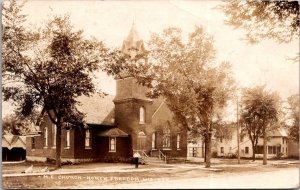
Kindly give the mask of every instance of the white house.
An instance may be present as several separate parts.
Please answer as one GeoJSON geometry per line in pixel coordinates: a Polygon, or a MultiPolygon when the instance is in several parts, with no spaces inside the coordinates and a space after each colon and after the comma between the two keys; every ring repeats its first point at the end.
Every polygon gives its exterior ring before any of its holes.
{"type": "MultiPolygon", "coordinates": [[[[288,145],[287,138],[288,136],[286,130],[282,128],[279,128],[269,133],[268,137],[267,146],[267,157],[270,158],[275,157],[280,154],[281,154],[282,157],[287,157],[288,153],[288,145]]],[[[237,129],[236,131],[233,127],[232,132],[232,138],[228,139],[228,140],[220,138],[218,141],[217,146],[217,155],[220,156],[229,157],[233,155],[236,155],[238,151],[237,134],[237,129]]],[[[242,136],[241,134],[240,137],[240,157],[252,157],[253,152],[252,145],[251,141],[247,135],[242,136]]],[[[263,138],[259,138],[258,141],[256,156],[258,158],[263,156],[263,138]]]]}

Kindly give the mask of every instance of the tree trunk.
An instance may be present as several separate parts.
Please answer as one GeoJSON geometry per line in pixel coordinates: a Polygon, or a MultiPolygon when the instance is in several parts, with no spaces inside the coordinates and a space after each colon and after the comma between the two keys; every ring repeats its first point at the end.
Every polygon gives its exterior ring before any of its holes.
{"type": "Polygon", "coordinates": [[[263,152],[264,150],[263,155],[263,165],[267,165],[267,140],[266,131],[264,127],[263,132],[263,152]]]}
{"type": "Polygon", "coordinates": [[[206,162],[207,148],[207,137],[205,134],[204,147],[204,162],[206,162]]]}
{"type": "Polygon", "coordinates": [[[256,146],[255,148],[254,143],[252,143],[252,151],[253,149],[252,154],[252,161],[255,161],[256,160],[255,156],[256,150],[256,146]]]}
{"type": "Polygon", "coordinates": [[[206,168],[210,168],[211,162],[211,139],[210,130],[208,129],[210,129],[208,126],[206,133],[206,139],[207,137],[206,143],[206,147],[205,145],[206,149],[206,155],[205,159],[206,157],[205,164],[206,162],[205,166],[206,168]]]}
{"type": "Polygon", "coordinates": [[[202,140],[202,156],[204,159],[204,163],[205,161],[205,138],[203,142],[202,140]]]}
{"type": "Polygon", "coordinates": [[[62,123],[61,119],[58,119],[57,122],[56,131],[57,129],[56,134],[56,168],[61,168],[61,133],[62,123]]]}

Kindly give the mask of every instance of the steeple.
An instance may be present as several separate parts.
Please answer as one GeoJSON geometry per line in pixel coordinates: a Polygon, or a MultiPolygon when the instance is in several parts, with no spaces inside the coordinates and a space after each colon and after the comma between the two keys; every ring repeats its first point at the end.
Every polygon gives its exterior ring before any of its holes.
{"type": "Polygon", "coordinates": [[[135,23],[134,20],[130,31],[127,37],[123,42],[122,48],[121,51],[124,54],[130,56],[131,59],[133,59],[138,55],[145,53],[144,43],[142,39],[140,37],[136,29],[135,23]]]}

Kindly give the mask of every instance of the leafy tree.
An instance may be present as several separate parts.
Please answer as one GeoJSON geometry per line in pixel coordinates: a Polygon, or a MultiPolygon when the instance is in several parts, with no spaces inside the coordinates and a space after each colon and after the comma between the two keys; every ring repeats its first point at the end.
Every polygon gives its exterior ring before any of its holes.
{"type": "MultiPolygon", "coordinates": [[[[145,62],[141,62],[129,59],[121,55],[115,57],[119,57],[119,60],[106,65],[108,73],[115,74],[128,73],[134,76],[140,84],[149,87],[150,91],[147,96],[153,98],[164,97],[167,105],[174,115],[174,119],[183,126],[193,132],[205,136],[206,148],[206,167],[210,167],[211,137],[213,129],[213,124],[221,110],[225,105],[233,90],[233,81],[230,74],[230,67],[228,63],[224,63],[219,65],[213,63],[215,54],[213,43],[213,38],[206,33],[202,27],[197,27],[189,36],[188,42],[183,42],[180,28],[171,27],[164,30],[162,34],[152,34],[151,38],[148,45],[148,56],[145,62]]],[[[142,57],[146,55],[139,55],[142,57]]]]}
{"type": "Polygon", "coordinates": [[[292,121],[292,125],[289,129],[289,137],[293,140],[297,142],[299,141],[299,94],[295,94],[293,95],[292,95],[288,98],[288,102],[290,111],[290,116],[289,116],[292,121]]]}
{"type": "Polygon", "coordinates": [[[27,117],[25,118],[20,115],[12,114],[2,118],[2,134],[22,135],[25,135],[36,130],[34,123],[32,119],[27,117]]]}
{"type": "Polygon", "coordinates": [[[299,1],[275,1],[253,0],[242,1],[236,0],[230,0],[220,7],[227,17],[225,23],[230,25],[236,28],[243,28],[246,32],[246,39],[251,43],[255,43],[263,39],[273,39],[280,43],[286,43],[299,38],[299,1]]]}
{"type": "Polygon", "coordinates": [[[264,154],[264,160],[263,164],[266,164],[266,153],[267,149],[266,145],[267,139],[267,132],[273,130],[274,130],[273,126],[277,126],[276,123],[278,119],[279,102],[279,98],[278,94],[274,92],[270,92],[266,91],[264,86],[257,86],[253,88],[245,88],[242,93],[242,108],[241,112],[242,130],[246,131],[250,139],[252,144],[253,154],[253,162],[255,159],[255,154],[257,149],[258,139],[263,136],[264,154]]]}
{"type": "Polygon", "coordinates": [[[99,65],[106,54],[107,50],[103,44],[94,39],[88,40],[82,37],[83,31],[74,31],[68,16],[55,16],[45,23],[45,27],[41,28],[36,31],[30,31],[23,24],[27,17],[21,14],[21,7],[17,2],[12,0],[3,6],[3,46],[2,50],[3,70],[3,87],[4,100],[12,99],[18,106],[18,112],[27,117],[34,111],[41,111],[41,116],[46,113],[52,122],[57,126],[56,151],[56,166],[61,168],[61,130],[65,123],[70,123],[70,126],[81,126],[84,115],[76,109],[76,105],[78,104],[77,97],[84,95],[89,95],[95,92],[95,88],[92,82],[92,72],[98,69],[99,65]]]}

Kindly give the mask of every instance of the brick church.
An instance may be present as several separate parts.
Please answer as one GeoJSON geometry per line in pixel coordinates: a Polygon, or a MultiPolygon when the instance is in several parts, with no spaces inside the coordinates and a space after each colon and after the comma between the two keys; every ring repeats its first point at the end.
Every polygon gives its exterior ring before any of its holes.
{"type": "MultiPolygon", "coordinates": [[[[81,105],[77,108],[86,114],[84,121],[87,127],[83,128],[63,128],[61,133],[62,147],[61,157],[63,161],[79,162],[102,161],[106,161],[125,162],[130,160],[135,152],[139,152],[141,156],[156,157],[163,155],[167,158],[185,158],[187,155],[187,130],[172,121],[173,116],[162,98],[154,99],[150,99],[145,96],[147,88],[137,84],[135,79],[130,76],[116,77],[116,96],[108,95],[102,98],[97,93],[89,97],[83,96],[79,98],[81,105]]],[[[55,159],[56,146],[55,142],[56,134],[56,126],[52,124],[49,118],[45,116],[40,125],[40,132],[36,135],[27,136],[26,155],[27,160],[44,161],[48,159],[55,159]]],[[[134,24],[123,43],[122,52],[132,58],[146,51],[144,45],[143,40],[139,37],[134,24]]]]}

